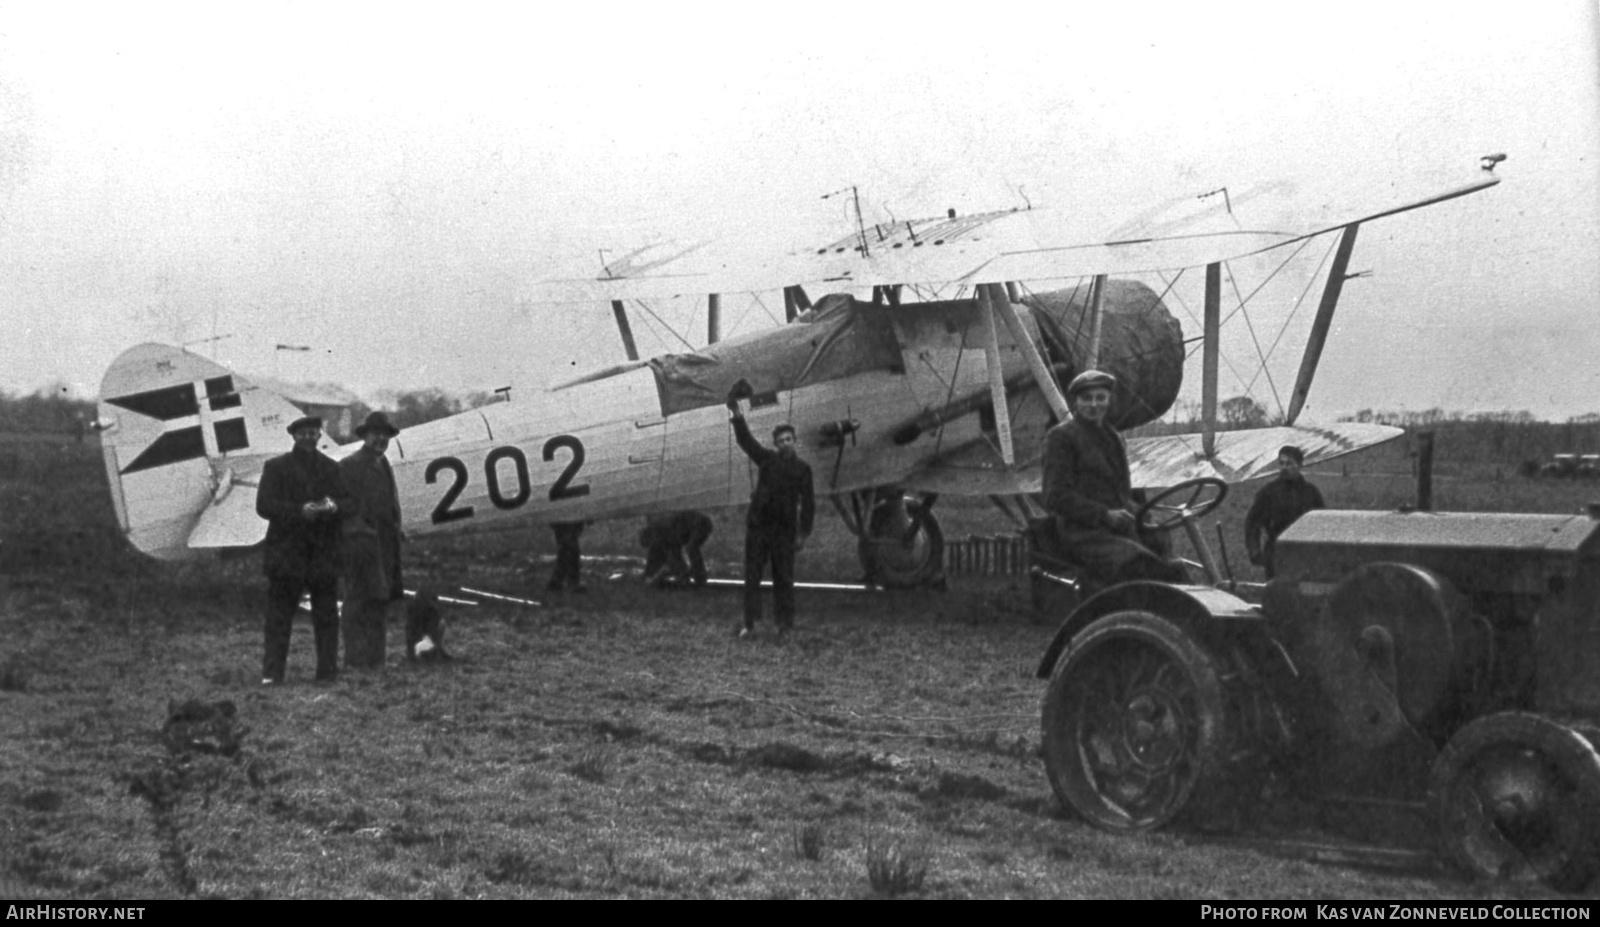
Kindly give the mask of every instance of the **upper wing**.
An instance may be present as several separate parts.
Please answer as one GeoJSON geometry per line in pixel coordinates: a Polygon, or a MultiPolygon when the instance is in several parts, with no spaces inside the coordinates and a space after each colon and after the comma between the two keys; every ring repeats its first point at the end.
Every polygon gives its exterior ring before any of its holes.
{"type": "Polygon", "coordinates": [[[1485,170],[1470,182],[1411,200],[1392,203],[1343,219],[1294,228],[1241,229],[1233,213],[1221,214],[1212,206],[1210,220],[1162,224],[1142,237],[1136,228],[1122,227],[1110,238],[1095,238],[1071,229],[1066,214],[1048,209],[1001,211],[879,225],[793,253],[754,257],[732,242],[664,244],[636,250],[608,266],[598,278],[545,280],[526,295],[529,302],[572,302],[656,298],[695,294],[772,291],[788,286],[822,284],[841,289],[900,284],[951,283],[1052,282],[1102,274],[1125,274],[1190,267],[1234,259],[1276,248],[1341,227],[1467,195],[1498,183],[1498,178],[1485,170]]]}
{"type": "MultiPolygon", "coordinates": [[[[1197,433],[1131,438],[1127,441],[1132,485],[1141,488],[1163,488],[1193,478],[1214,477],[1235,484],[1275,473],[1278,451],[1287,444],[1302,449],[1306,467],[1379,444],[1403,435],[1401,428],[1361,423],[1339,423],[1324,427],[1296,425],[1217,432],[1215,456],[1207,459],[1201,452],[1201,436],[1197,433]]],[[[908,489],[960,495],[1006,495],[1041,492],[1043,484],[1039,457],[1007,468],[992,447],[980,440],[918,468],[900,482],[908,489]]]]}
{"type": "Polygon", "coordinates": [[[1051,231],[1049,210],[987,213],[960,218],[905,222],[870,233],[864,254],[858,236],[822,244],[810,252],[776,255],[750,255],[737,243],[702,241],[691,244],[663,243],[632,253],[656,252],[662,256],[639,269],[609,265],[603,277],[544,281],[528,293],[528,301],[555,303],[667,298],[694,294],[775,291],[794,284],[844,290],[879,285],[958,282],[973,283],[1067,279],[1103,273],[1115,274],[1192,266],[1263,251],[1298,239],[1293,232],[1222,231],[1117,242],[1072,242],[1051,231]]]}

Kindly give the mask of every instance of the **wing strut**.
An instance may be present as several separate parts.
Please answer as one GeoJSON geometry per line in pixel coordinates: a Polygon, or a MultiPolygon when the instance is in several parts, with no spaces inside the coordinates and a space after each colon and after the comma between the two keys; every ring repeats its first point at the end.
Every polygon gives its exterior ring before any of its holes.
{"type": "Polygon", "coordinates": [[[1293,425],[1304,405],[1323,350],[1336,305],[1339,300],[1360,222],[1347,225],[1342,234],[1331,266],[1317,314],[1314,320],[1303,355],[1300,369],[1286,414],[1285,424],[1293,425]]]}
{"type": "Polygon", "coordinates": [[[992,284],[982,286],[979,295],[983,318],[980,332],[989,381],[991,397],[1002,458],[1007,467],[1013,466],[1015,462],[1011,425],[996,330],[995,317],[999,312],[998,304],[1005,302],[1004,288],[992,284]]]}
{"type": "Polygon", "coordinates": [[[707,313],[707,344],[714,344],[720,340],[720,294],[711,292],[708,296],[707,313]]]}
{"type": "Polygon", "coordinates": [[[624,303],[620,300],[612,300],[611,305],[628,361],[635,361],[639,359],[637,349],[625,309],[624,303]]]}
{"type": "Polygon", "coordinates": [[[1218,368],[1219,358],[1221,269],[1219,263],[1206,264],[1204,296],[1202,392],[1202,453],[1208,459],[1215,457],[1216,429],[1218,405],[1218,368]]]}
{"type": "Polygon", "coordinates": [[[1017,315],[1009,297],[1013,285],[1007,284],[1007,289],[1001,289],[999,285],[990,284],[983,287],[990,303],[998,313],[1021,352],[1038,387],[1058,421],[1066,421],[1069,416],[1068,406],[1053,376],[1033,340],[1017,315]]]}
{"type": "Polygon", "coordinates": [[[811,308],[811,302],[801,285],[791,285],[783,288],[785,308],[785,322],[792,322],[801,313],[811,308]]]}
{"type": "Polygon", "coordinates": [[[1088,304],[1090,316],[1090,338],[1087,354],[1086,369],[1097,369],[1099,365],[1099,357],[1102,338],[1103,294],[1106,275],[1096,275],[1092,280],[1088,297],[1088,304]]]}

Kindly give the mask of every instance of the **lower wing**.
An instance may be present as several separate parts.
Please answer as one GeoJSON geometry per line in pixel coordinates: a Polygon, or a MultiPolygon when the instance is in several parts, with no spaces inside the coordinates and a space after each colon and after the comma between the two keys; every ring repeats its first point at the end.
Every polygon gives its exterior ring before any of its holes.
{"type": "MultiPolygon", "coordinates": [[[[1274,474],[1279,449],[1290,444],[1302,450],[1307,467],[1392,440],[1404,433],[1400,428],[1362,423],[1338,423],[1324,427],[1293,425],[1217,432],[1214,455],[1207,457],[1201,451],[1202,438],[1199,433],[1130,438],[1127,442],[1132,485],[1139,488],[1162,488],[1199,477],[1216,477],[1233,484],[1274,474]]],[[[913,471],[901,484],[907,489],[961,495],[1010,495],[1041,492],[1042,474],[1038,456],[1008,468],[985,440],[942,456],[913,471]]]]}

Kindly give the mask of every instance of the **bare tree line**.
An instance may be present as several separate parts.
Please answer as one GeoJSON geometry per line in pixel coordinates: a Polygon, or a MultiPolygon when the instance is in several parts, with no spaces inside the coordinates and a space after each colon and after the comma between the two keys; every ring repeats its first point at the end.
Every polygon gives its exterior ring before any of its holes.
{"type": "MultiPolygon", "coordinates": [[[[1452,411],[1436,408],[1418,411],[1366,409],[1341,417],[1340,421],[1391,425],[1411,431],[1432,430],[1449,440],[1456,453],[1481,460],[1520,464],[1545,461],[1557,453],[1600,453],[1600,412],[1573,416],[1562,422],[1539,421],[1530,411],[1452,411]]],[[[55,383],[26,396],[0,392],[0,432],[19,434],[91,434],[96,416],[95,401],[74,397],[68,387],[55,383]]],[[[400,428],[410,427],[503,399],[497,393],[481,391],[454,394],[438,388],[384,391],[375,396],[376,406],[358,402],[353,409],[356,422],[375,409],[386,411],[400,428]]],[[[1283,419],[1249,396],[1235,396],[1218,403],[1218,427],[1225,430],[1280,425],[1283,419]]],[[[1136,429],[1134,434],[1155,434],[1197,431],[1201,426],[1198,404],[1180,401],[1166,420],[1136,429]]]]}

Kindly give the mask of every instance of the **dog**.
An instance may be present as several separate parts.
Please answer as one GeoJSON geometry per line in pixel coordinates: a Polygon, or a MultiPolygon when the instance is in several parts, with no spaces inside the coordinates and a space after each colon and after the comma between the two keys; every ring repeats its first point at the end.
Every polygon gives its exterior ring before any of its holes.
{"type": "Polygon", "coordinates": [[[428,590],[419,590],[407,605],[405,641],[407,661],[438,662],[452,659],[444,647],[445,629],[436,594],[428,590]]]}

